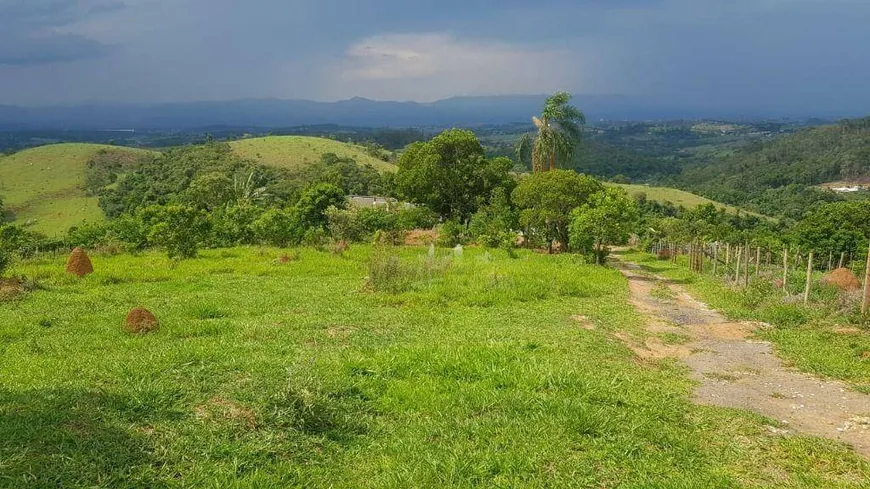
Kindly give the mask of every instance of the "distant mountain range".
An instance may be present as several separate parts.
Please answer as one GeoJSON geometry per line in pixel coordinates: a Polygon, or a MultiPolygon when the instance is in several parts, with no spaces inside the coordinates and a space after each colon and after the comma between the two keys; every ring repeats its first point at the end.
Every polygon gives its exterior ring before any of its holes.
{"type": "MultiPolygon", "coordinates": [[[[468,126],[528,122],[531,116],[539,112],[546,95],[519,95],[510,96],[457,97],[430,103],[377,101],[361,98],[332,102],[321,102],[305,100],[257,99],[228,101],[177,103],[145,105],[137,104],[90,104],[43,107],[0,106],[0,130],[30,129],[111,130],[133,129],[138,130],[182,130],[218,126],[272,128],[324,124],[365,127],[427,127],[468,126]]],[[[573,102],[585,112],[589,120],[654,120],[722,117],[739,118],[762,118],[765,114],[740,112],[735,109],[710,107],[678,107],[648,98],[625,96],[578,96],[573,102]]]]}

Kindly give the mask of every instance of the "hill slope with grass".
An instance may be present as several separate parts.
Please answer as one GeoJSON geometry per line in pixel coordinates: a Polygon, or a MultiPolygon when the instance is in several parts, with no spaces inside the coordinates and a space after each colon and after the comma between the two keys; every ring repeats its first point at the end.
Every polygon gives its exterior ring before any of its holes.
{"type": "Polygon", "coordinates": [[[689,192],[669,187],[659,187],[646,185],[624,184],[606,184],[622,188],[627,191],[629,195],[636,196],[642,192],[648,200],[655,201],[663,204],[669,202],[678,207],[682,206],[688,209],[694,209],[700,205],[709,203],[713,204],[718,208],[725,208],[727,212],[732,213],[741,212],[760,216],[760,214],[756,214],[731,205],[723,204],[689,192]]]}
{"type": "Polygon", "coordinates": [[[85,221],[98,221],[104,218],[96,196],[87,195],[85,181],[88,162],[101,154],[108,160],[127,160],[149,155],[150,151],[106,145],[73,143],[41,146],[0,158],[0,194],[7,208],[13,214],[15,223],[32,222],[34,230],[53,236],[66,232],[68,228],[85,221]]]}
{"type": "Polygon", "coordinates": [[[246,139],[231,142],[230,146],[237,155],[258,164],[294,170],[320,161],[323,154],[333,153],[340,157],[353,159],[360,165],[370,165],[381,171],[395,171],[395,166],[368,153],[365,147],[324,138],[304,136],[270,136],[266,137],[246,139]]]}

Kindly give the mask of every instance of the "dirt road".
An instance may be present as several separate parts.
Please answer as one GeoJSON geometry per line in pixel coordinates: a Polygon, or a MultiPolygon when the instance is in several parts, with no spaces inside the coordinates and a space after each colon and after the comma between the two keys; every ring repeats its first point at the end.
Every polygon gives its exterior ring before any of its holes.
{"type": "Polygon", "coordinates": [[[619,267],[629,282],[633,306],[648,317],[647,328],[650,336],[642,345],[624,336],[619,337],[641,357],[648,359],[679,358],[691,368],[693,379],[699,383],[695,393],[697,403],[752,410],[780,422],[780,427],[770,429],[786,434],[793,431],[837,440],[851,445],[858,452],[870,458],[870,396],[852,391],[843,383],[819,379],[786,367],[773,352],[770,343],[752,340],[753,330],[764,325],[729,322],[720,314],[694,299],[680,286],[642,272],[639,266],[620,262],[619,267]],[[677,345],[660,340],[661,333],[672,333],[689,339],[677,345]]]}

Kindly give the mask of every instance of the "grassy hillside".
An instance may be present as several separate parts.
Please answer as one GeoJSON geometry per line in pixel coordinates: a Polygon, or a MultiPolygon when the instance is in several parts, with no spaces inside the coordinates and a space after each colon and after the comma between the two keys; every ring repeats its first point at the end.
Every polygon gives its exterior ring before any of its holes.
{"type": "MultiPolygon", "coordinates": [[[[40,277],[46,287],[0,308],[0,334],[4,339],[0,373],[0,487],[392,487],[859,487],[870,470],[870,463],[833,441],[772,433],[781,424],[741,410],[699,406],[690,402],[693,385],[684,368],[669,361],[641,361],[616,337],[644,339],[643,319],[628,302],[627,283],[617,270],[580,264],[572,255],[544,256],[521,250],[518,258],[469,248],[462,258],[442,250],[431,267],[394,293],[363,291],[373,250],[357,245],[342,256],[303,248],[295,262],[276,264],[281,249],[245,248],[205,251],[199,259],[172,263],[162,254],[93,256],[96,273],[80,281],[63,273],[64,256],[19,264],[13,272],[40,277]],[[121,329],[127,311],[139,304],[151,309],[161,322],[159,332],[134,338],[121,329]]],[[[424,266],[426,249],[398,249],[403,267],[424,266]]]]}
{"type": "Polygon", "coordinates": [[[33,229],[51,235],[63,234],[69,227],[87,220],[94,221],[104,219],[96,197],[87,196],[84,189],[87,163],[102,150],[110,151],[120,157],[144,155],[149,153],[143,150],[104,145],[74,143],[50,145],[29,149],[0,159],[0,194],[6,205],[15,215],[15,222],[34,221],[33,229]]]}
{"type": "Polygon", "coordinates": [[[347,157],[352,158],[361,165],[369,164],[382,171],[394,171],[396,166],[385,162],[366,153],[366,149],[360,146],[324,138],[301,136],[269,136],[269,137],[246,139],[229,143],[233,150],[239,156],[259,164],[291,169],[296,169],[307,164],[318,162],[323,154],[333,153],[340,157],[347,157]]]}
{"type": "Polygon", "coordinates": [[[747,212],[732,206],[720,203],[683,190],[667,187],[657,187],[644,185],[622,184],[607,184],[617,186],[623,188],[631,195],[641,192],[645,194],[649,200],[656,201],[661,203],[670,202],[677,206],[682,206],[688,209],[692,209],[702,204],[711,203],[720,208],[724,207],[729,212],[735,213],[739,211],[746,213],[747,212]]]}

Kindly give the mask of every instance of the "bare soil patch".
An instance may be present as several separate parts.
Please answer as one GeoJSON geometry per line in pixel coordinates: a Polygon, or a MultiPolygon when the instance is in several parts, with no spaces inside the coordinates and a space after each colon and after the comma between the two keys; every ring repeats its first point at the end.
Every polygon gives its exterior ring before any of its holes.
{"type": "Polygon", "coordinates": [[[435,230],[416,229],[418,230],[412,230],[405,234],[404,244],[410,246],[419,246],[428,245],[436,242],[438,238],[438,232],[435,230]]]}
{"type": "Polygon", "coordinates": [[[253,410],[247,407],[220,397],[212,397],[207,403],[194,407],[194,413],[197,418],[204,420],[219,421],[223,420],[233,422],[241,423],[252,429],[257,427],[256,415],[253,410]]]}

